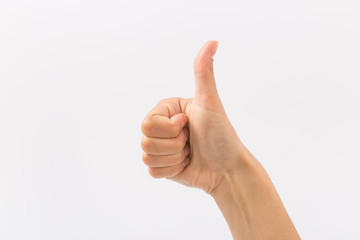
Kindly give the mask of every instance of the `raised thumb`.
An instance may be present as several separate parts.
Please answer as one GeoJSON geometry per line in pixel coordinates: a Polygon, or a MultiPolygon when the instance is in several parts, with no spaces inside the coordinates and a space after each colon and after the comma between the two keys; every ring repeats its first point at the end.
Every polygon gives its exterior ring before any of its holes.
{"type": "Polygon", "coordinates": [[[196,101],[202,104],[212,104],[216,103],[220,101],[217,90],[214,76],[213,61],[213,57],[217,51],[218,42],[213,40],[209,40],[211,41],[206,42],[200,50],[197,55],[194,62],[195,91],[194,101],[196,101]]]}

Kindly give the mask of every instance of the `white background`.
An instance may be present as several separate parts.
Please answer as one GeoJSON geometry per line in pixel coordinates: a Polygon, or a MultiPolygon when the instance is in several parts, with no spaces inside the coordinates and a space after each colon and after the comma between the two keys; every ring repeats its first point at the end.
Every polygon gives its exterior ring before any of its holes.
{"type": "Polygon", "coordinates": [[[314,0],[296,1],[279,0],[231,1],[166,0],[144,1],[125,0],[109,1],[70,0],[60,1],[19,1],[1,0],[0,5],[0,239],[62,240],[67,239],[231,239],[231,235],[223,218],[214,201],[201,190],[187,188],[171,181],[151,179],[141,159],[141,122],[146,113],[162,98],[175,96],[192,97],[194,90],[192,67],[195,54],[207,40],[214,39],[219,41],[218,53],[215,57],[215,73],[220,94],[228,115],[242,140],[269,172],[299,232],[303,239],[360,239],[360,125],[360,8],[357,0],[349,1],[314,0]]]}

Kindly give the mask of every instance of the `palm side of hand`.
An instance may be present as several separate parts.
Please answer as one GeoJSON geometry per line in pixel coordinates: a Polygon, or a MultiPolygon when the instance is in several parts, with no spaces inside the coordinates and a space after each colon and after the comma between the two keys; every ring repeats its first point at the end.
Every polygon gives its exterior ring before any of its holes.
{"type": "Polygon", "coordinates": [[[208,193],[212,192],[214,188],[218,185],[226,171],[236,166],[237,158],[238,152],[240,141],[237,137],[236,133],[222,108],[217,112],[211,109],[212,105],[206,103],[201,105],[197,104],[193,99],[186,99],[184,113],[188,117],[187,127],[190,133],[187,141],[190,147],[190,163],[182,172],[172,177],[166,178],[176,181],[185,185],[202,189],[208,193]],[[209,108],[205,108],[208,104],[209,108]]]}

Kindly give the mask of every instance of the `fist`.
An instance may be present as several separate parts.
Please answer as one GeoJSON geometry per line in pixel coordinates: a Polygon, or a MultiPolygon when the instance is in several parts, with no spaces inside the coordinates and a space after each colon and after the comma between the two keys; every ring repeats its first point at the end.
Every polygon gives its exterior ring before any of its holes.
{"type": "Polygon", "coordinates": [[[227,174],[242,165],[241,157],[246,149],[242,144],[226,115],[225,111],[218,94],[215,82],[213,67],[213,56],[215,55],[218,43],[214,41],[208,41],[201,49],[195,59],[194,66],[195,90],[194,97],[189,99],[179,98],[163,99],[147,114],[142,123],[141,128],[143,134],[141,145],[144,152],[142,157],[143,161],[148,167],[150,175],[155,178],[166,178],[178,182],[187,186],[200,188],[210,194],[227,174]]]}
{"type": "Polygon", "coordinates": [[[142,158],[144,162],[149,168],[149,174],[155,178],[172,177],[179,173],[189,164],[190,160],[189,155],[190,151],[190,147],[187,142],[189,135],[189,129],[186,127],[187,119],[186,115],[182,113],[175,113],[172,117],[170,113],[175,112],[176,104],[172,104],[178,100],[174,99],[166,99],[160,101],[148,117],[145,118],[142,125],[142,131],[144,135],[141,142],[142,149],[144,150],[142,158]]]}

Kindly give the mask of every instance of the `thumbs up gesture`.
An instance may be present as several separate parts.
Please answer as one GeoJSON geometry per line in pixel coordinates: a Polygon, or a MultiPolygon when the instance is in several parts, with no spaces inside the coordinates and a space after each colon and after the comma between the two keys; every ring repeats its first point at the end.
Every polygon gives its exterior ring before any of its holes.
{"type": "Polygon", "coordinates": [[[202,189],[213,197],[224,216],[228,224],[234,239],[274,239],[278,240],[300,239],[298,234],[270,178],[262,166],[246,148],[241,142],[227,117],[216,87],[213,68],[213,59],[218,45],[217,41],[208,41],[201,49],[196,57],[194,64],[195,92],[194,97],[189,99],[179,98],[162,99],[144,118],[141,128],[144,135],[141,142],[143,152],[143,161],[149,168],[150,175],[156,178],[167,178],[188,186],[202,189]]]}
{"type": "Polygon", "coordinates": [[[141,142],[144,163],[149,167],[149,172],[152,177],[170,179],[191,187],[201,188],[208,193],[212,192],[226,175],[243,164],[242,155],[247,151],[241,142],[227,117],[216,88],[213,67],[213,57],[217,51],[218,41],[207,41],[197,55],[194,64],[195,92],[194,97],[190,99],[178,98],[163,99],[149,112],[143,121],[141,128],[144,135],[141,142]]]}

